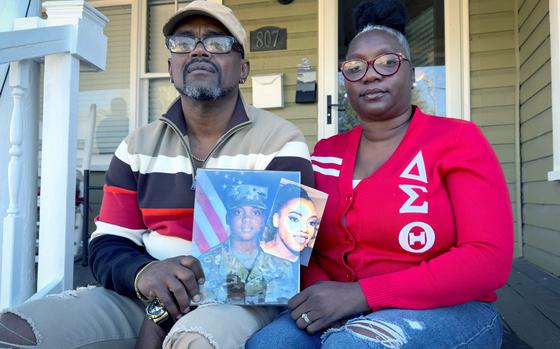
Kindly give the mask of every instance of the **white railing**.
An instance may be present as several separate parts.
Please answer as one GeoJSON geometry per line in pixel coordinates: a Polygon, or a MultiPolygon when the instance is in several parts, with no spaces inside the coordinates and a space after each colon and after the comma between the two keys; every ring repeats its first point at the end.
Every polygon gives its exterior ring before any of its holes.
{"type": "Polygon", "coordinates": [[[83,0],[66,1],[48,1],[43,4],[47,11],[48,19],[32,18],[15,19],[13,32],[0,32],[0,63],[10,63],[10,84],[14,101],[10,125],[9,163],[7,176],[9,205],[3,223],[1,276],[0,281],[0,309],[19,304],[29,299],[29,295],[35,293],[31,299],[71,288],[73,280],[73,255],[78,105],[79,68],[81,63],[97,70],[105,69],[107,40],[102,30],[109,20],[83,0]],[[26,275],[33,270],[35,254],[35,235],[22,227],[35,224],[35,217],[22,215],[22,202],[36,202],[37,157],[37,134],[26,130],[29,126],[37,127],[38,115],[28,115],[23,111],[29,96],[30,61],[44,58],[44,81],[40,197],[39,252],[36,290],[34,283],[34,275],[26,275]],[[34,144],[34,149],[28,149],[30,144],[34,144]]]}

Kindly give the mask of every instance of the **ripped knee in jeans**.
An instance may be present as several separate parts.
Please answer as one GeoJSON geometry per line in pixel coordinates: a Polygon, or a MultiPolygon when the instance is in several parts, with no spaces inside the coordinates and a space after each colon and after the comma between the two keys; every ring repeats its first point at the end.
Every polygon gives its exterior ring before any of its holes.
{"type": "Polygon", "coordinates": [[[0,314],[0,344],[19,345],[28,346],[33,345],[37,345],[39,336],[36,332],[31,321],[26,319],[22,316],[10,311],[8,311],[0,314]]]}
{"type": "Polygon", "coordinates": [[[202,328],[195,327],[195,328],[184,329],[172,331],[166,338],[164,341],[163,346],[164,349],[189,348],[211,349],[215,349],[219,346],[213,339],[211,335],[204,332],[202,328]]]}
{"type": "Polygon", "coordinates": [[[322,337],[324,341],[329,335],[339,332],[343,332],[351,335],[363,340],[378,343],[388,348],[399,348],[407,342],[403,329],[398,325],[383,321],[371,319],[364,317],[356,319],[350,321],[340,328],[328,330],[322,337]]]}

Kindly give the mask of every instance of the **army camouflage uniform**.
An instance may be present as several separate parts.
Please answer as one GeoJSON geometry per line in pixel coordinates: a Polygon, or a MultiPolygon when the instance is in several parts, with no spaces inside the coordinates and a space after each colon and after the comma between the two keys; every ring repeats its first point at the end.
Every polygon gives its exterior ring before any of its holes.
{"type": "Polygon", "coordinates": [[[299,291],[299,263],[294,263],[265,253],[258,247],[252,268],[247,268],[236,257],[231,248],[231,242],[228,238],[224,243],[214,247],[199,257],[205,274],[206,281],[202,289],[203,302],[214,301],[232,304],[286,304],[289,299],[299,291]]]}

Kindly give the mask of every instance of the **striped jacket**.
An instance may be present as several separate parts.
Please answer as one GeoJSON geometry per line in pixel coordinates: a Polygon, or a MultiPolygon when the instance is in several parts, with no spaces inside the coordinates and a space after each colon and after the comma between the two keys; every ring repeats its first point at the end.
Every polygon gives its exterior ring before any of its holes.
{"type": "MultiPolygon", "coordinates": [[[[115,153],[106,174],[103,199],[99,215],[96,220],[96,229],[90,240],[90,265],[97,280],[105,287],[129,296],[134,296],[134,278],[138,269],[150,261],[188,254],[191,248],[194,196],[194,185],[196,170],[190,151],[185,120],[179,98],[163,116],[156,121],[136,130],[121,143],[115,153]]],[[[219,140],[202,167],[209,168],[300,171],[302,184],[313,185],[313,175],[309,157],[309,151],[302,134],[293,124],[270,113],[247,105],[240,96],[225,133],[219,140]]]]}

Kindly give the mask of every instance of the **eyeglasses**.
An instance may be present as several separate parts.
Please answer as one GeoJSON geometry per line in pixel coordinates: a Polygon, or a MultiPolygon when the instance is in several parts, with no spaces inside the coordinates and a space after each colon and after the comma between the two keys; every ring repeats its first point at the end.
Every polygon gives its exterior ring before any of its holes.
{"type": "Polygon", "coordinates": [[[365,76],[370,65],[373,67],[374,71],[383,76],[391,76],[397,73],[401,65],[402,61],[410,61],[400,53],[385,53],[369,61],[358,59],[353,59],[342,62],[341,67],[341,71],[345,79],[351,82],[359,81],[365,76]]]}
{"type": "Polygon", "coordinates": [[[234,49],[243,55],[243,50],[240,44],[231,36],[221,35],[217,35],[201,38],[183,35],[172,35],[166,37],[166,45],[170,52],[178,54],[186,54],[192,52],[199,43],[202,43],[206,51],[213,54],[226,54],[230,52],[234,49]]]}

